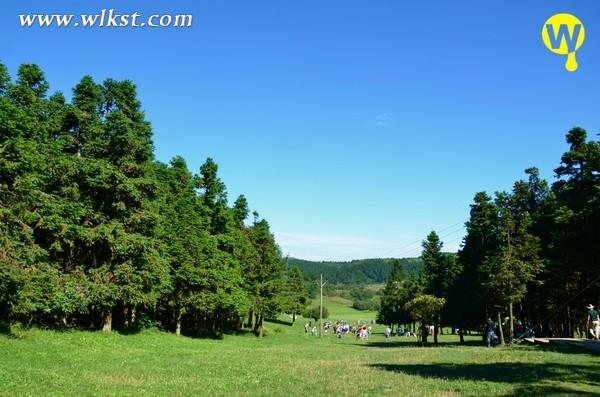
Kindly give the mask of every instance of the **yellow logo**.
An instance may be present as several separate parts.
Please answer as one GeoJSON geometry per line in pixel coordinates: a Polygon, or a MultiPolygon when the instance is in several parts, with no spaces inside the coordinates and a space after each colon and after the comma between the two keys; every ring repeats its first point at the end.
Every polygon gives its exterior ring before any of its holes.
{"type": "Polygon", "coordinates": [[[585,37],[585,30],[581,21],[573,15],[565,13],[560,13],[552,16],[545,22],[542,28],[542,38],[543,42],[548,49],[556,54],[567,55],[567,59],[565,63],[565,68],[570,72],[574,72],[579,67],[576,58],[576,52],[583,44],[585,37]]]}

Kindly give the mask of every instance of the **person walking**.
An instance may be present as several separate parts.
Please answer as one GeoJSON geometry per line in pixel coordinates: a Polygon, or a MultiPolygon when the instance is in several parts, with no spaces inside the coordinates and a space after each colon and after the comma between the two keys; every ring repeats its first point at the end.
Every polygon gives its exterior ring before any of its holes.
{"type": "Polygon", "coordinates": [[[599,340],[600,336],[600,322],[599,313],[595,310],[593,304],[589,304],[586,306],[587,312],[587,316],[586,329],[587,327],[595,340],[599,340]],[[592,325],[592,328],[590,328],[590,321],[592,325]]]}

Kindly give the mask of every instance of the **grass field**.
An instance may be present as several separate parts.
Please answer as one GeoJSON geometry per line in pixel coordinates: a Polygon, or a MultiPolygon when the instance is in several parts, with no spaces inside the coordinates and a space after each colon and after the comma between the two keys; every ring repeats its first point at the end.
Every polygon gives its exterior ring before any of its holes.
{"type": "MultiPolygon", "coordinates": [[[[380,334],[373,335],[367,343],[348,337],[337,339],[332,335],[319,339],[304,333],[304,319],[299,319],[293,327],[282,322],[268,324],[267,337],[260,340],[251,335],[226,336],[223,340],[197,339],[150,331],[128,335],[78,331],[62,332],[14,329],[0,334],[0,396],[102,395],[251,396],[325,395],[346,396],[491,396],[525,396],[600,395],[600,357],[569,348],[560,349],[531,346],[520,346],[488,349],[480,345],[480,338],[472,337],[466,346],[459,346],[454,336],[442,336],[441,347],[418,347],[413,339],[399,338],[386,339],[380,334]]],[[[374,313],[353,311],[343,300],[327,299],[331,319],[370,320],[374,313]]]]}
{"type": "MultiPolygon", "coordinates": [[[[339,297],[323,297],[323,306],[326,307],[330,314],[329,317],[329,321],[334,322],[338,320],[343,320],[350,323],[356,323],[361,321],[366,322],[370,322],[370,320],[375,319],[376,312],[372,311],[359,311],[352,308],[352,301],[339,297]]],[[[315,307],[319,305],[318,298],[314,302],[315,307]]]]}

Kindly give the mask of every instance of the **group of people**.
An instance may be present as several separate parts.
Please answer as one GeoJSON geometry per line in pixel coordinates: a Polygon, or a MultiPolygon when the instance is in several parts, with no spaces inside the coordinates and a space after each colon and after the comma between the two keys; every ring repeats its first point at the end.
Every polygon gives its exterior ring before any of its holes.
{"type": "Polygon", "coordinates": [[[372,328],[371,326],[361,325],[356,331],[356,335],[357,339],[362,340],[368,340],[370,333],[371,335],[372,328]]]}
{"type": "MultiPolygon", "coordinates": [[[[397,327],[396,332],[396,336],[414,337],[417,335],[407,330],[403,330],[405,329],[401,327],[397,327]]],[[[392,335],[392,329],[388,326],[385,331],[385,338],[390,338],[392,335]]]]}
{"type": "MultiPolygon", "coordinates": [[[[532,326],[528,322],[517,319],[514,328],[514,335],[511,337],[518,339],[529,337],[546,338],[551,337],[552,333],[551,327],[547,324],[540,322],[532,326]]],[[[510,334],[507,329],[506,321],[501,324],[497,324],[489,318],[488,319],[485,326],[486,340],[487,347],[491,347],[496,344],[500,343],[499,340],[500,327],[502,327],[503,334],[508,336],[510,334]]]]}
{"type": "MultiPolygon", "coordinates": [[[[337,338],[350,334],[354,335],[358,340],[367,340],[372,331],[372,327],[361,322],[355,325],[349,324],[342,320],[340,320],[333,324],[329,322],[324,322],[323,327],[324,336],[328,334],[331,329],[337,338]]],[[[305,333],[311,333],[312,336],[318,336],[318,331],[317,326],[312,324],[312,321],[308,321],[304,326],[305,333]]]]}
{"type": "Polygon", "coordinates": [[[372,327],[362,323],[354,324],[356,325],[349,324],[342,320],[336,322],[333,326],[335,333],[337,338],[342,338],[342,336],[350,334],[354,335],[357,339],[362,340],[367,340],[372,331],[372,327]]]}
{"type": "MultiPolygon", "coordinates": [[[[517,338],[530,337],[549,337],[552,335],[552,331],[549,325],[541,322],[531,326],[528,323],[517,320],[513,337],[517,338]]],[[[594,340],[600,340],[600,316],[591,303],[586,306],[587,313],[586,328],[590,333],[594,340]]],[[[488,318],[485,325],[486,337],[486,344],[489,347],[498,342],[497,331],[502,324],[497,325],[489,318],[488,318]]]]}
{"type": "MultiPolygon", "coordinates": [[[[331,328],[338,339],[345,335],[354,334],[358,340],[367,340],[372,331],[372,327],[362,323],[355,325],[347,324],[345,321],[341,320],[333,324],[329,322],[324,322],[324,333],[327,334],[331,328]]],[[[520,338],[529,336],[542,337],[549,337],[552,332],[549,326],[542,323],[539,323],[532,327],[525,322],[517,320],[513,337],[520,338]]],[[[594,340],[600,340],[600,315],[591,303],[586,306],[587,312],[587,316],[586,329],[588,329],[594,340]]],[[[496,324],[489,316],[485,324],[486,344],[489,348],[498,343],[498,338],[497,333],[501,324],[496,324]]],[[[310,321],[304,325],[305,333],[310,332],[312,336],[318,336],[318,328],[310,321]]],[[[421,328],[421,334],[429,335],[434,333],[433,326],[423,324],[421,328]]],[[[398,326],[397,331],[397,336],[416,336],[398,326]]],[[[385,337],[389,339],[392,335],[391,327],[387,327],[385,331],[385,337]]]]}
{"type": "Polygon", "coordinates": [[[310,320],[309,322],[304,325],[305,333],[308,333],[310,330],[311,335],[314,336],[318,336],[318,330],[315,324],[314,326],[310,320]]]}

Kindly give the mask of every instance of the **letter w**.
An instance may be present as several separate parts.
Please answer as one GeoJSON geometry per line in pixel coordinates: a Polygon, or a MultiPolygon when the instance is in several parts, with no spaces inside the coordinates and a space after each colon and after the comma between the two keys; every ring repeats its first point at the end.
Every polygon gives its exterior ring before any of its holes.
{"type": "Polygon", "coordinates": [[[83,24],[84,27],[91,27],[95,26],[97,20],[99,16],[100,15],[90,15],[82,14],[81,17],[83,24]]]}
{"type": "Polygon", "coordinates": [[[582,24],[576,24],[575,23],[572,36],[569,32],[568,25],[564,24],[559,25],[558,33],[555,34],[553,24],[546,24],[546,27],[552,48],[556,50],[560,48],[563,38],[566,42],[567,48],[569,53],[576,51],[576,44],[581,30],[582,24]]]}

